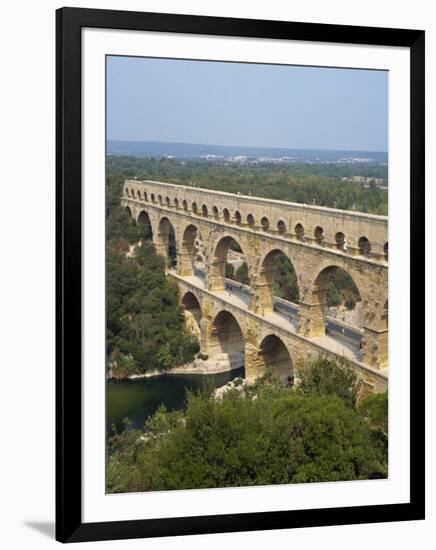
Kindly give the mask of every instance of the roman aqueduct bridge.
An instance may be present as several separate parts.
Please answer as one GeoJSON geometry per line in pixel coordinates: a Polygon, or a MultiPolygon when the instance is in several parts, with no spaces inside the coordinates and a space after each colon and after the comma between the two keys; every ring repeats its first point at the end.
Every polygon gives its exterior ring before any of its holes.
{"type": "Polygon", "coordinates": [[[198,325],[202,353],[212,355],[217,350],[235,351],[243,347],[246,377],[252,381],[269,365],[291,370],[299,358],[323,352],[328,355],[346,355],[365,382],[369,391],[381,391],[387,387],[388,339],[388,226],[387,217],[323,207],[299,204],[153,181],[126,180],[123,187],[122,204],[136,222],[149,224],[157,253],[168,257],[170,237],[175,241],[176,268],[167,272],[178,283],[181,303],[198,325]],[[361,344],[356,348],[342,345],[326,333],[326,297],[329,278],[338,269],[345,271],[353,280],[360,294],[363,317],[361,344]],[[291,321],[277,314],[273,292],[273,271],[276,259],[281,253],[288,257],[295,269],[299,290],[298,312],[291,321]],[[226,292],[225,264],[229,247],[236,241],[243,252],[248,269],[249,287],[239,295],[226,292]],[[203,242],[204,270],[200,277],[195,268],[196,243],[199,238],[203,242]]]}

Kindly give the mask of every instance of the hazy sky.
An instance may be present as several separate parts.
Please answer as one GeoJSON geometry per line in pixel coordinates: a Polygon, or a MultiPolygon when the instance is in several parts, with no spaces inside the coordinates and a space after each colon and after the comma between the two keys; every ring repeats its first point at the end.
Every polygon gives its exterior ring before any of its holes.
{"type": "Polygon", "coordinates": [[[388,135],[388,73],[379,71],[194,61],[117,57],[107,57],[107,139],[138,141],[155,141],[246,146],[333,149],[373,151],[387,151],[388,135]]]}

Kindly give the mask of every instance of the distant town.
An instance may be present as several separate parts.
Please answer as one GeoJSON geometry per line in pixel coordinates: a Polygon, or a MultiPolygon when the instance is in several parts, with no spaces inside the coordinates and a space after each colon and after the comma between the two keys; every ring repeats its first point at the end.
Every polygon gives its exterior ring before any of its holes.
{"type": "Polygon", "coordinates": [[[178,143],[109,140],[107,154],[112,155],[126,155],[184,159],[200,159],[212,162],[225,163],[254,164],[264,163],[287,164],[338,164],[343,165],[362,164],[366,165],[370,164],[387,166],[388,160],[388,152],[345,151],[306,149],[267,148],[257,147],[251,147],[178,143]]]}

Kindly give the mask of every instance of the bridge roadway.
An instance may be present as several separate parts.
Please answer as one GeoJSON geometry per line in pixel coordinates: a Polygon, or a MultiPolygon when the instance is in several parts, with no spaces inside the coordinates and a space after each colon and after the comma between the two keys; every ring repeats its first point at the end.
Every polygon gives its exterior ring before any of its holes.
{"type": "MultiPolygon", "coordinates": [[[[331,317],[327,317],[326,322],[326,334],[335,340],[341,343],[355,353],[355,358],[360,358],[360,345],[363,334],[363,330],[344,322],[339,321],[331,317]]],[[[298,305],[280,298],[274,297],[274,312],[293,326],[293,332],[297,331],[299,315],[299,310],[298,305]]],[[[247,310],[248,310],[252,296],[249,287],[231,279],[226,278],[226,286],[227,294],[231,288],[231,297],[235,296],[242,302],[247,310]]],[[[195,276],[202,280],[204,289],[205,271],[197,267],[194,271],[195,276]]]]}
{"type": "MultiPolygon", "coordinates": [[[[328,323],[329,330],[337,333],[338,337],[327,334],[312,338],[310,342],[325,350],[338,355],[344,356],[354,362],[361,363],[361,351],[358,346],[362,335],[358,329],[353,330],[350,326],[346,326],[329,318],[328,323]]],[[[264,315],[262,319],[280,329],[297,336],[298,308],[295,304],[281,300],[278,307],[276,302],[274,311],[264,315]]],[[[234,281],[226,279],[226,290],[208,292],[221,300],[246,312],[249,311],[251,296],[248,288],[234,281]]],[[[205,291],[204,272],[196,267],[194,275],[182,277],[176,274],[176,270],[168,270],[167,273],[178,281],[185,282],[200,290],[205,291]]]]}

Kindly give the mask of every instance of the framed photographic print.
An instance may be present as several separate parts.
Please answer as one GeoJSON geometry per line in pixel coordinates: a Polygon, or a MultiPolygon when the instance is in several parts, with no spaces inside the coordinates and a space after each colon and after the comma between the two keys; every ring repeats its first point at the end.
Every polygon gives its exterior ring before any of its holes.
{"type": "Polygon", "coordinates": [[[65,8],[57,11],[57,539],[66,542],[424,519],[424,31],[65,8]]]}

